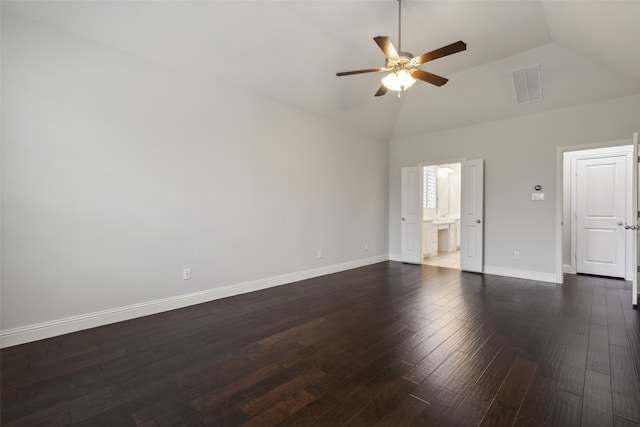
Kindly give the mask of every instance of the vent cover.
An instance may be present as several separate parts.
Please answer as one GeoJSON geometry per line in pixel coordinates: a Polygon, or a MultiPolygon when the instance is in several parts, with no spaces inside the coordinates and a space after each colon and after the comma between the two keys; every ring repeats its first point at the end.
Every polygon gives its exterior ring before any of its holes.
{"type": "Polygon", "coordinates": [[[516,101],[517,104],[522,104],[539,101],[543,99],[539,64],[536,64],[518,69],[512,70],[516,101]]]}

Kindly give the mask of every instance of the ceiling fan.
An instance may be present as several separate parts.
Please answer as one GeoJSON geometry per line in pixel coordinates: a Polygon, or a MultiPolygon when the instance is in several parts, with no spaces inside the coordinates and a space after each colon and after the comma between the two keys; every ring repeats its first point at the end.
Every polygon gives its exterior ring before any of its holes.
{"type": "Polygon", "coordinates": [[[466,50],[466,43],[459,41],[416,57],[410,53],[401,51],[401,0],[398,0],[398,51],[394,46],[389,37],[383,36],[374,37],[374,40],[386,57],[385,66],[381,68],[375,68],[335,73],[338,76],[342,76],[375,72],[390,71],[388,75],[382,79],[382,84],[374,96],[384,96],[388,90],[398,91],[398,96],[409,87],[418,79],[439,86],[444,85],[449,79],[416,68],[421,64],[462,51],[466,50]]]}

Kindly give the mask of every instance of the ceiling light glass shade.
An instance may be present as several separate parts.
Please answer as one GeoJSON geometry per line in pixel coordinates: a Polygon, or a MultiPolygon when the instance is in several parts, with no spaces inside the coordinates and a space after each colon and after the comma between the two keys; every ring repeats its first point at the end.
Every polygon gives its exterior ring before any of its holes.
{"type": "Polygon", "coordinates": [[[395,91],[401,91],[405,90],[415,83],[416,80],[405,70],[401,70],[396,73],[391,73],[382,79],[382,83],[387,89],[395,91]]]}

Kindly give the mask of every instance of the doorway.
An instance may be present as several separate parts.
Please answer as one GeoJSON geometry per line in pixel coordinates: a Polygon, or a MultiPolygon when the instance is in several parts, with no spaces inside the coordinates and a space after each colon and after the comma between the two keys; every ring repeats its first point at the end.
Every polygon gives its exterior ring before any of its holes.
{"type": "Polygon", "coordinates": [[[461,163],[454,162],[443,164],[422,166],[422,234],[422,264],[455,269],[460,269],[460,251],[461,241],[460,237],[461,199],[461,163]]]}
{"type": "Polygon", "coordinates": [[[438,247],[441,231],[443,235],[442,244],[452,246],[456,249],[460,249],[460,257],[459,269],[464,271],[482,273],[484,266],[484,159],[475,159],[473,160],[455,160],[444,163],[427,163],[420,166],[409,166],[401,168],[401,216],[400,220],[401,242],[401,262],[416,264],[423,264],[423,252],[431,240],[424,238],[425,229],[432,226],[438,247]],[[461,163],[460,188],[459,194],[460,202],[460,213],[457,222],[451,214],[438,218],[428,220],[426,228],[423,211],[424,194],[429,192],[423,192],[423,166],[436,166],[436,177],[438,165],[461,163]]]}
{"type": "Polygon", "coordinates": [[[633,145],[563,152],[563,272],[573,274],[579,273],[622,278],[629,276],[631,267],[628,259],[631,241],[625,228],[630,221],[632,213],[632,161],[633,145]]]}

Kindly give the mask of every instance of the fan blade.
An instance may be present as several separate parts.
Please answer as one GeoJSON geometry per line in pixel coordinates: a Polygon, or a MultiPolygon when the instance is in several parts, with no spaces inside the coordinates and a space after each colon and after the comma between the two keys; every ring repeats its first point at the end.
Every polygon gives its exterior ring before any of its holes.
{"type": "Polygon", "coordinates": [[[367,69],[359,70],[344,72],[339,72],[335,74],[338,76],[342,76],[358,74],[374,72],[380,72],[386,70],[383,68],[374,68],[372,69],[367,69]]]}
{"type": "Polygon", "coordinates": [[[378,36],[373,38],[387,58],[391,60],[396,60],[400,58],[394,46],[389,37],[383,36],[378,36]]]}
{"type": "Polygon", "coordinates": [[[433,84],[437,86],[441,86],[447,83],[448,79],[419,69],[415,69],[410,72],[411,76],[417,79],[433,84]]]}
{"type": "Polygon", "coordinates": [[[387,91],[388,90],[386,86],[383,85],[382,84],[378,90],[375,95],[376,97],[385,95],[387,91]]]}
{"type": "Polygon", "coordinates": [[[442,57],[466,50],[466,43],[459,41],[443,47],[427,53],[421,55],[415,58],[418,64],[422,64],[442,57]]]}

